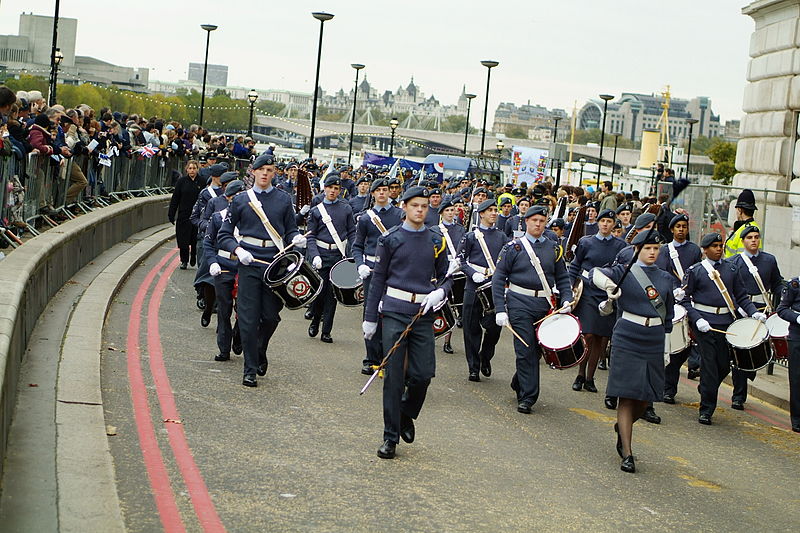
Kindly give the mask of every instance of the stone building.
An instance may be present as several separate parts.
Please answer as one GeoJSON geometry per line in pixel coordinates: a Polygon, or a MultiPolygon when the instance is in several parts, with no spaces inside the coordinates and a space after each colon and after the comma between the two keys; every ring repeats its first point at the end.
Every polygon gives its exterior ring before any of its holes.
{"type": "Polygon", "coordinates": [[[492,131],[496,134],[501,133],[505,134],[510,128],[517,127],[521,128],[527,132],[527,138],[538,140],[551,140],[554,124],[553,116],[557,116],[560,119],[558,141],[566,140],[569,130],[569,122],[567,113],[561,109],[554,109],[550,110],[543,106],[533,105],[529,103],[520,106],[510,103],[500,103],[495,111],[492,131]]]}

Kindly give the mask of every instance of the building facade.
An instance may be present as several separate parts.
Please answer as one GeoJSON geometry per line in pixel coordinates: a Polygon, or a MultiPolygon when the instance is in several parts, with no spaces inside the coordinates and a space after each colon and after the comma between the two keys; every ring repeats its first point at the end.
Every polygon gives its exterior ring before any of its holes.
{"type": "MultiPolygon", "coordinates": [[[[210,84],[219,87],[227,87],[228,71],[228,65],[216,65],[208,64],[206,80],[207,85],[210,84]]],[[[187,76],[188,80],[193,81],[202,85],[203,80],[204,64],[202,63],[189,63],[187,76]]]]}
{"type": "Polygon", "coordinates": [[[551,140],[555,124],[554,117],[558,117],[560,122],[558,141],[565,141],[569,128],[568,114],[563,109],[554,109],[550,110],[543,106],[537,105],[531,105],[529,100],[527,104],[520,106],[510,103],[500,103],[495,111],[492,132],[505,134],[513,128],[522,128],[526,133],[527,138],[544,141],[551,140]]]}

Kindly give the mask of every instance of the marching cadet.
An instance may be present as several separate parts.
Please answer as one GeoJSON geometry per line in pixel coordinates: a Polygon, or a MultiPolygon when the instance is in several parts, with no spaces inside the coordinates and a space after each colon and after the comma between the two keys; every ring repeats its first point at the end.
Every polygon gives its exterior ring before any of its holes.
{"type": "Polygon", "coordinates": [[[499,211],[496,226],[499,231],[506,233],[506,225],[512,217],[511,212],[513,205],[512,199],[508,196],[504,196],[498,200],[498,207],[499,211]]]}
{"type": "Polygon", "coordinates": [[[350,256],[350,249],[355,239],[355,225],[352,209],[346,201],[339,199],[341,188],[341,181],[339,177],[329,175],[324,182],[324,199],[309,212],[308,219],[307,257],[311,259],[312,266],[318,271],[323,280],[322,293],[311,303],[311,323],[307,331],[310,337],[316,337],[322,321],[321,342],[333,343],[331,334],[337,303],[333,293],[330,278],[331,268],[339,261],[350,256]]]}
{"type": "MultiPolygon", "coordinates": [[[[673,294],[676,301],[681,301],[684,297],[683,291],[680,287],[686,271],[691,267],[702,260],[702,251],[698,245],[688,240],[689,232],[689,217],[685,214],[676,214],[669,223],[668,227],[672,234],[671,242],[662,245],[656,263],[658,267],[671,275],[674,287],[673,294]]],[[[663,399],[665,403],[674,404],[680,375],[680,367],[689,359],[689,372],[699,372],[699,362],[698,348],[691,342],[689,347],[682,351],[670,355],[668,364],[665,369],[665,381],[663,399]]]]}
{"type": "Polygon", "coordinates": [[[437,182],[428,182],[434,185],[434,187],[430,189],[429,206],[425,222],[426,226],[431,226],[438,225],[440,221],[439,208],[442,202],[442,190],[435,186],[437,182]]]}
{"type": "MultiPolygon", "coordinates": [[[[390,229],[400,224],[403,211],[390,203],[389,190],[389,181],[384,178],[376,178],[370,188],[374,203],[373,207],[364,211],[356,225],[356,233],[352,250],[358,273],[362,280],[365,306],[364,311],[366,313],[366,303],[369,295],[372,279],[371,274],[375,264],[378,239],[390,229]]],[[[380,325],[380,320],[378,326],[378,333],[370,339],[365,339],[366,354],[362,364],[361,374],[370,375],[374,372],[373,367],[379,364],[383,356],[382,351],[380,325]]]]}
{"type": "Polygon", "coordinates": [[[399,178],[395,177],[388,180],[389,188],[389,200],[392,205],[397,206],[401,200],[400,195],[402,188],[399,178]]]}
{"type": "Polygon", "coordinates": [[[622,222],[618,219],[617,219],[613,227],[612,231],[612,235],[617,238],[623,239],[624,238],[622,222]]]}
{"type": "Polygon", "coordinates": [[[719,233],[711,233],[704,236],[700,244],[706,258],[689,268],[686,272],[684,279],[685,298],[680,302],[686,310],[699,347],[701,358],[700,381],[699,389],[701,397],[698,422],[704,425],[711,425],[713,415],[716,405],[719,386],[730,370],[730,349],[724,332],[736,318],[737,310],[741,309],[745,314],[762,321],[766,321],[766,315],[758,311],[747,295],[743,287],[743,282],[736,266],[731,260],[723,259],[723,239],[719,233]]]}
{"type": "MultiPolygon", "coordinates": [[[[586,205],[586,216],[585,229],[584,236],[591,236],[598,233],[598,222],[599,222],[597,206],[598,204],[595,202],[588,202],[586,205]]],[[[613,210],[611,214],[614,214],[613,210]]]]}
{"type": "MultiPolygon", "coordinates": [[[[753,218],[756,207],[754,193],[749,189],[745,189],[739,194],[735,207],[737,215],[737,220],[734,224],[734,230],[725,242],[724,255],[725,258],[730,258],[740,253],[744,250],[742,231],[747,227],[757,225],[753,218]]],[[[762,248],[764,243],[760,243],[762,248]]]]}
{"type": "Polygon", "coordinates": [[[358,179],[356,183],[357,194],[350,198],[349,201],[353,213],[355,217],[363,211],[369,198],[370,182],[371,174],[366,174],[358,179]]]}
{"type": "Polygon", "coordinates": [[[491,363],[501,332],[501,327],[496,325],[492,310],[483,310],[477,295],[477,289],[491,279],[496,267],[496,262],[506,241],[506,236],[495,227],[498,210],[493,199],[487,199],[475,208],[480,220],[473,230],[466,233],[460,244],[459,253],[463,270],[467,277],[463,305],[463,326],[464,342],[469,373],[468,377],[469,381],[480,382],[479,370],[486,377],[491,376],[491,363]]]}
{"type": "Polygon", "coordinates": [[[340,198],[343,200],[348,201],[356,195],[356,184],[352,178],[352,167],[348,165],[340,171],[341,179],[341,185],[340,198]]]}
{"type": "Polygon", "coordinates": [[[800,278],[796,277],[791,279],[787,285],[782,291],[780,303],[777,309],[778,315],[789,323],[789,355],[788,362],[790,402],[790,414],[792,431],[800,433],[800,278]]]}
{"type": "Polygon", "coordinates": [[[227,163],[216,163],[207,167],[211,182],[199,193],[190,217],[190,221],[197,229],[197,245],[198,267],[194,283],[197,293],[198,307],[204,310],[206,303],[205,296],[211,295],[210,307],[213,308],[213,283],[211,279],[206,279],[208,275],[208,265],[204,263],[204,254],[202,249],[205,233],[205,222],[202,216],[208,202],[223,192],[219,177],[228,170],[227,163]]]}
{"type": "Polygon", "coordinates": [[[209,273],[213,277],[217,306],[217,345],[220,352],[215,357],[216,361],[229,361],[234,335],[234,329],[238,330],[238,324],[232,328],[231,323],[231,318],[233,310],[233,293],[235,281],[238,270],[238,261],[235,255],[219,248],[217,240],[218,232],[227,213],[227,205],[233,197],[244,189],[244,183],[237,179],[229,182],[225,189],[224,195],[214,199],[209,205],[223,205],[217,199],[224,199],[225,206],[221,210],[214,212],[210,218],[206,228],[205,240],[203,248],[209,268],[209,273]]]}
{"type": "MultiPolygon", "coordinates": [[[[775,256],[760,250],[761,246],[760,229],[755,225],[750,225],[742,228],[739,234],[742,240],[744,249],[741,253],[734,256],[732,260],[739,270],[740,277],[744,284],[744,289],[758,310],[770,315],[775,308],[774,301],[774,296],[780,294],[782,286],[782,277],[775,256]]],[[[732,372],[733,391],[731,408],[742,411],[747,398],[747,380],[754,380],[756,376],[756,371],[744,371],[733,367],[732,372]]]]}
{"type": "Polygon", "coordinates": [[[526,234],[505,245],[497,262],[497,269],[492,277],[492,291],[495,308],[495,322],[498,327],[512,326],[515,332],[527,343],[528,348],[515,338],[516,370],[510,386],[517,392],[517,412],[529,414],[539,395],[539,362],[540,354],[533,324],[557,307],[561,313],[569,313],[571,309],[572,292],[563,256],[563,248],[543,235],[547,221],[547,209],[543,206],[534,206],[525,213],[526,234]],[[555,286],[558,290],[559,306],[550,288],[555,286]]]}
{"type": "Polygon", "coordinates": [[[617,220],[620,222],[623,228],[623,239],[629,232],[633,226],[631,221],[632,217],[632,202],[623,202],[616,210],[617,220]]]}
{"type": "MultiPolygon", "coordinates": [[[[446,240],[448,260],[452,263],[459,263],[458,247],[466,232],[466,228],[457,221],[456,216],[456,210],[453,197],[448,197],[439,205],[439,214],[441,221],[439,228],[446,240]]],[[[444,352],[450,354],[454,353],[451,343],[452,330],[445,335],[445,339],[443,347],[444,352]]]]}
{"type": "Polygon", "coordinates": [[[566,245],[566,240],[568,236],[565,231],[566,222],[561,218],[556,218],[550,222],[550,229],[555,235],[557,239],[558,244],[564,249],[566,245]]]}
{"type": "Polygon", "coordinates": [[[524,216],[531,205],[530,199],[526,197],[518,199],[516,207],[518,211],[517,214],[512,215],[505,224],[504,232],[508,239],[518,238],[524,236],[526,228],[524,216]]]}
{"type": "Polygon", "coordinates": [[[289,241],[298,248],[306,247],[306,238],[300,234],[296,225],[294,208],[288,195],[274,188],[271,184],[275,171],[275,160],[272,154],[266,153],[256,158],[252,165],[255,181],[253,187],[242,194],[235,196],[231,202],[228,213],[218,233],[219,247],[237,256],[239,261],[238,314],[244,354],[244,375],[242,383],[248,387],[257,387],[256,374],[266,376],[268,362],[266,356],[269,341],[277,328],[283,303],[277,295],[263,283],[263,276],[267,266],[289,241]],[[240,241],[234,237],[234,229],[242,236],[240,241]]]}
{"type": "Polygon", "coordinates": [[[435,342],[433,328],[434,314],[429,312],[445,299],[451,283],[444,240],[437,227],[426,227],[424,222],[427,209],[429,192],[425,187],[409,187],[402,197],[405,219],[402,224],[391,229],[378,240],[371,292],[368,297],[362,329],[367,340],[375,335],[378,328],[378,315],[382,315],[383,346],[387,352],[399,341],[398,347],[387,361],[383,392],[384,441],[377,452],[378,458],[394,459],[400,438],[409,444],[415,440],[414,420],[419,416],[431,380],[435,374],[435,342]]]}

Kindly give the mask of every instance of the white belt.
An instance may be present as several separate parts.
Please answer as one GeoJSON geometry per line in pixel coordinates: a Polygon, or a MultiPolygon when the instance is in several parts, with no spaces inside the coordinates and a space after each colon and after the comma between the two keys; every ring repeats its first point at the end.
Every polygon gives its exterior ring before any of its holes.
{"type": "Polygon", "coordinates": [[[626,320],[646,327],[650,327],[661,326],[662,322],[660,317],[646,317],[636,314],[625,311],[623,311],[621,318],[626,320]]]}
{"type": "Polygon", "coordinates": [[[489,267],[486,267],[469,262],[467,262],[468,267],[469,266],[478,272],[479,272],[485,276],[490,276],[491,274],[489,267]]]}
{"type": "Polygon", "coordinates": [[[534,290],[525,288],[517,285],[513,283],[509,283],[508,290],[515,293],[532,297],[540,298],[545,298],[546,294],[544,290],[534,290]]]}
{"type": "Polygon", "coordinates": [[[429,293],[413,293],[399,289],[387,287],[386,294],[387,296],[404,301],[412,303],[418,303],[422,301],[429,293]]]}
{"type": "Polygon", "coordinates": [[[226,259],[232,260],[234,261],[238,260],[237,256],[236,255],[224,250],[218,250],[217,255],[226,259]]]}
{"type": "Polygon", "coordinates": [[[370,262],[375,263],[377,262],[377,258],[376,256],[368,255],[364,255],[365,262],[366,261],[372,261],[370,262]]]}
{"type": "MultiPolygon", "coordinates": [[[[331,250],[338,249],[337,245],[334,243],[328,243],[323,241],[317,240],[316,243],[317,247],[322,249],[331,250]]],[[[348,245],[347,244],[347,240],[345,239],[346,240],[342,241],[344,246],[348,245]]]]}
{"type": "Polygon", "coordinates": [[[696,309],[708,313],[719,315],[730,314],[730,310],[726,307],[718,307],[710,306],[694,302],[693,301],[692,306],[696,309]]]}
{"type": "Polygon", "coordinates": [[[750,297],[752,302],[755,303],[764,304],[766,303],[764,298],[762,294],[757,294],[755,295],[751,295],[750,297]]]}
{"type": "Polygon", "coordinates": [[[256,246],[267,248],[265,247],[275,247],[274,241],[270,240],[266,240],[254,237],[246,236],[242,236],[240,243],[242,242],[256,246]]]}
{"type": "Polygon", "coordinates": [[[590,281],[591,281],[590,275],[589,271],[585,270],[582,270],[581,275],[586,279],[590,281]]]}

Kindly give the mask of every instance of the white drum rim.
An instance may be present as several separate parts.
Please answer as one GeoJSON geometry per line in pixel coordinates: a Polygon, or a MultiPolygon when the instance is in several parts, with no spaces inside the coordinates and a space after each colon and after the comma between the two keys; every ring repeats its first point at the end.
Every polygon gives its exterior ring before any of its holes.
{"type": "MultiPolygon", "coordinates": [[[[579,319],[574,315],[566,313],[556,313],[549,316],[542,321],[537,330],[536,334],[538,342],[542,347],[552,351],[559,351],[573,346],[581,336],[581,332],[579,319]],[[566,344],[559,346],[552,346],[546,343],[546,341],[553,342],[549,339],[543,340],[542,338],[541,331],[545,328],[552,327],[554,322],[563,321],[568,319],[572,325],[573,323],[577,329],[577,335],[574,336],[571,341],[566,344]]],[[[564,327],[564,325],[559,325],[560,329],[564,327]]]]}
{"type": "Polygon", "coordinates": [[[733,335],[726,335],[726,339],[732,347],[740,349],[752,349],[762,344],[767,341],[770,335],[768,330],[765,324],[754,318],[747,317],[735,320],[727,329],[726,331],[733,333],[733,335]],[[741,334],[731,329],[738,324],[745,324],[750,325],[749,331],[751,332],[748,338],[746,330],[741,336],[745,337],[750,344],[744,345],[733,344],[741,334]],[[751,342],[750,338],[753,337],[752,328],[753,323],[759,323],[755,336],[751,342]],[[764,329],[764,335],[759,335],[762,325],[764,329]]]}
{"type": "Polygon", "coordinates": [[[674,315],[672,323],[675,324],[688,319],[688,314],[686,310],[683,306],[679,305],[674,305],[674,315]]]}
{"type": "Polygon", "coordinates": [[[348,285],[338,284],[333,280],[334,271],[343,263],[351,263],[355,269],[355,264],[354,260],[345,258],[341,260],[336,263],[331,267],[331,271],[329,275],[329,279],[332,285],[340,289],[345,290],[352,290],[357,289],[363,285],[363,281],[357,274],[357,267],[355,270],[357,279],[355,285],[348,285]]]}
{"type": "Polygon", "coordinates": [[[767,327],[770,337],[782,339],[788,337],[789,333],[789,329],[790,323],[780,317],[777,313],[773,313],[773,314],[769,316],[766,322],[767,327]],[[777,335],[772,332],[776,329],[778,334],[777,335]],[[773,327],[770,327],[772,323],[773,327]],[[779,326],[780,330],[777,330],[779,326]],[[777,324],[777,327],[774,325],[777,324]]]}

